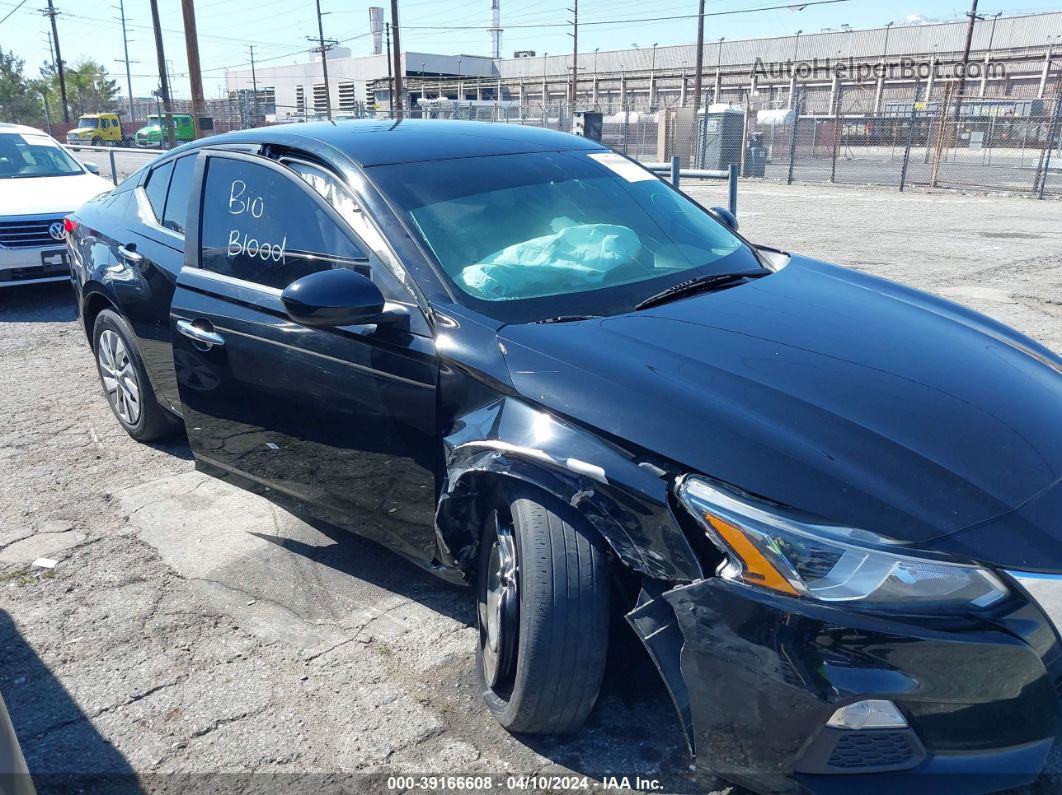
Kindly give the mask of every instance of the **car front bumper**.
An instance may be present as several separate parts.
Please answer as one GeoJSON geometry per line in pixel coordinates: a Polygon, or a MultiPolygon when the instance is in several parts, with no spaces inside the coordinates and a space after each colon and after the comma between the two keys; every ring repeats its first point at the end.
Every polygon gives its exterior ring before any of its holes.
{"type": "Polygon", "coordinates": [[[644,596],[627,618],[645,643],[670,690],[699,766],[760,792],[925,792],[980,793],[1026,784],[1038,778],[1056,736],[1060,711],[1056,683],[1062,680],[1062,658],[1051,623],[1034,603],[1020,599],[988,618],[911,618],[859,612],[780,596],[715,577],[644,596]],[[866,698],[891,700],[908,720],[908,729],[841,730],[825,725],[837,708],[866,698]]]}
{"type": "Polygon", "coordinates": [[[0,288],[50,282],[69,281],[71,277],[66,242],[62,240],[57,240],[49,245],[28,247],[6,248],[0,245],[0,288]]]}

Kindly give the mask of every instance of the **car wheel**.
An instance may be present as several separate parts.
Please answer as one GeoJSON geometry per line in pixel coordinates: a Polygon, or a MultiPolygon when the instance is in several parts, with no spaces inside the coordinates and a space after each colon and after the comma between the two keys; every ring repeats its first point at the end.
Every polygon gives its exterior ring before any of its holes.
{"type": "Polygon", "coordinates": [[[511,494],[508,506],[490,512],[482,533],[477,582],[478,629],[477,669],[485,703],[498,721],[509,731],[532,733],[570,733],[579,729],[591,711],[599,692],[607,653],[609,617],[609,583],[606,559],[599,538],[574,510],[541,497],[529,489],[511,494]]]}
{"type": "Polygon", "coordinates": [[[132,438],[143,442],[155,440],[173,433],[179,425],[177,418],[159,404],[147,377],[141,356],[134,342],[131,330],[123,318],[114,311],[104,309],[96,318],[93,333],[93,345],[101,382],[114,415],[132,438]]]}

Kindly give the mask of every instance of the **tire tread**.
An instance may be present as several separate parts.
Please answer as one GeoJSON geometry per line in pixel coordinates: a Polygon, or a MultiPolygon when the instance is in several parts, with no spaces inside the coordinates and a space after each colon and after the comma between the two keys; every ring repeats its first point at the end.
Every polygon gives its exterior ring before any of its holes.
{"type": "Polygon", "coordinates": [[[517,535],[520,562],[521,614],[517,677],[506,709],[498,718],[512,731],[559,734],[574,732],[585,722],[598,696],[607,654],[608,630],[608,581],[605,575],[607,563],[599,538],[567,505],[545,506],[541,496],[518,495],[510,504],[517,535]]]}

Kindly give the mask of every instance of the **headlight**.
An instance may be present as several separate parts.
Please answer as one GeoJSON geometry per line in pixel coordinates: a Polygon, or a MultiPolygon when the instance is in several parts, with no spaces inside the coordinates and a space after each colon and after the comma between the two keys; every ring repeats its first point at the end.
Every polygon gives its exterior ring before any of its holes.
{"type": "Polygon", "coordinates": [[[911,611],[970,607],[983,608],[1004,598],[1009,593],[1005,585],[991,572],[981,567],[907,556],[886,549],[899,543],[871,532],[846,527],[818,524],[713,484],[703,478],[688,476],[679,483],[678,496],[727,558],[718,572],[722,577],[766,588],[791,596],[809,598],[826,602],[860,602],[884,609],[911,611]]]}

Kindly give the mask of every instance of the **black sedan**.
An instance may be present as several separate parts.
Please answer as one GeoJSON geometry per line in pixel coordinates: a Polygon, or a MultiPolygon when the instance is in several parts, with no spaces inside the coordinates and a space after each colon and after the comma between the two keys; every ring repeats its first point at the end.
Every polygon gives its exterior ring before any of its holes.
{"type": "Polygon", "coordinates": [[[981,792],[1036,779],[1056,735],[1062,667],[1062,358],[983,315],[897,284],[746,241],[726,211],[707,210],[633,162],[590,140],[538,129],[449,121],[368,121],[259,129],[208,138],[164,155],[66,220],[77,303],[115,416],[135,439],[151,441],[183,425],[200,469],[302,512],[380,541],[444,578],[473,586],[479,606],[478,671],[487,708],[513,732],[560,733],[578,731],[598,697],[613,614],[623,614],[656,663],[699,764],[759,791],[846,792],[944,785],[952,792],[981,792]]]}

